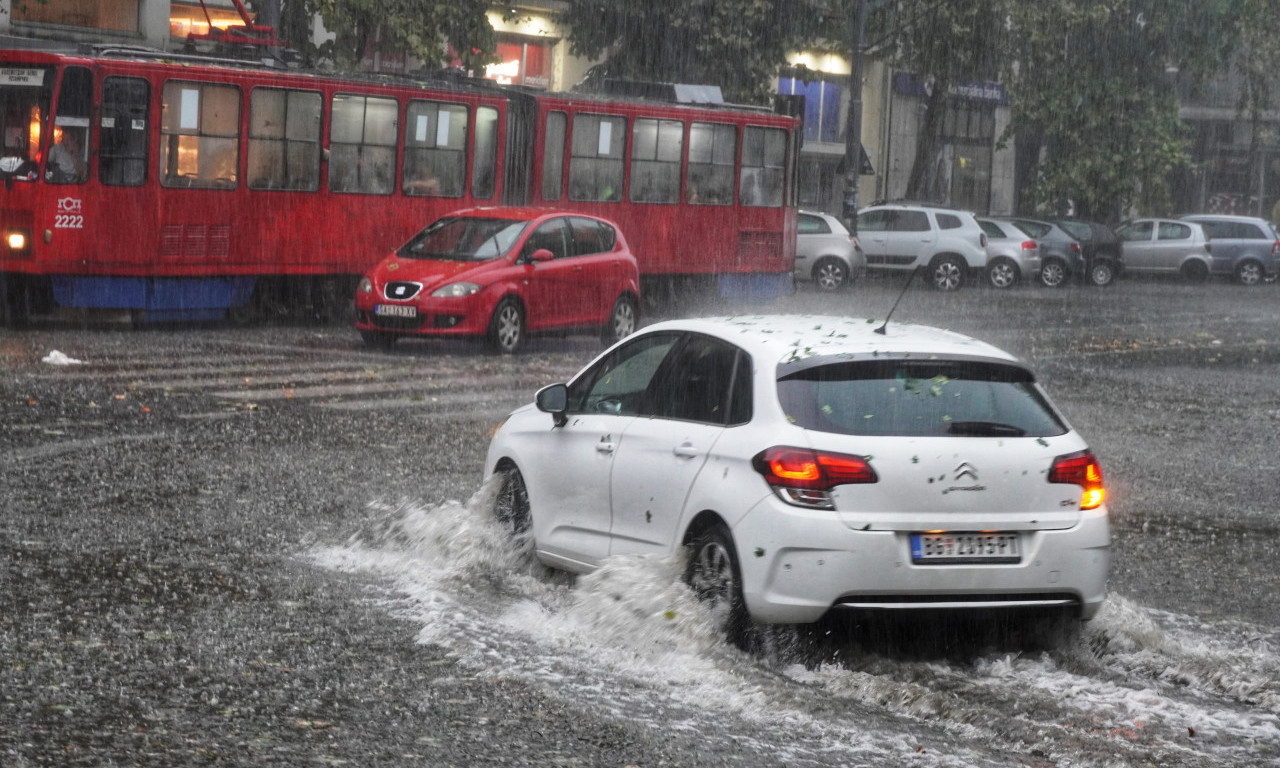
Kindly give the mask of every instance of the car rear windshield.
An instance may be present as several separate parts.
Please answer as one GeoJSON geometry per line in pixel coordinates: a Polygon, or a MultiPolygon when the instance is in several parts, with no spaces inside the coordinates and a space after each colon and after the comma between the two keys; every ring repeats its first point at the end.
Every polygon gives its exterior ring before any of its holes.
{"type": "Polygon", "coordinates": [[[1068,430],[1039,391],[1030,372],[1018,366],[988,361],[958,360],[890,360],[842,361],[781,367],[777,383],[779,399],[789,420],[803,428],[840,434],[878,436],[1043,437],[1063,434],[1068,430]]]}
{"type": "Polygon", "coordinates": [[[398,254],[401,258],[458,261],[488,261],[505,255],[520,236],[528,222],[502,218],[446,217],[434,222],[399,249],[398,254]]]}

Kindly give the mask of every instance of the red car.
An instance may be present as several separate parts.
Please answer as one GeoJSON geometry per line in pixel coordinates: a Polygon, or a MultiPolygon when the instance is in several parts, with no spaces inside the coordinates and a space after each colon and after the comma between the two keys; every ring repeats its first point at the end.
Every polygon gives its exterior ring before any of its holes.
{"type": "Polygon", "coordinates": [[[599,332],[606,343],[617,341],[635,331],[640,311],[638,265],[617,225],[605,219],[568,211],[512,207],[462,209],[435,221],[386,258],[361,279],[356,292],[357,328],[368,346],[387,349],[400,336],[485,338],[495,352],[514,353],[531,333],[582,331],[599,332]]]}

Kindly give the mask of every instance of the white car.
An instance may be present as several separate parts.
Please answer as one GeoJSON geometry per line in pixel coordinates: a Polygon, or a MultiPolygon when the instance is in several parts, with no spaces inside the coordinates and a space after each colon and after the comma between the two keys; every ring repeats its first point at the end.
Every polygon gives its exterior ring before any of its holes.
{"type": "Polygon", "coordinates": [[[971,278],[982,274],[987,266],[987,236],[971,212],[919,204],[885,203],[859,210],[857,220],[857,231],[869,271],[896,271],[907,272],[923,269],[930,285],[940,291],[957,291],[971,278]]]}
{"type": "Polygon", "coordinates": [[[484,474],[502,477],[496,512],[516,535],[531,535],[537,559],[550,567],[586,573],[611,556],[689,551],[686,579],[698,593],[727,605],[729,635],[736,638],[750,623],[809,623],[840,609],[1044,609],[1088,620],[1103,603],[1109,562],[1109,524],[1099,461],[1053,406],[1024,363],[985,342],[931,327],[819,316],[753,316],[672,320],[649,326],[606,351],[567,383],[547,386],[499,427],[489,447],[484,474]]]}
{"type": "Polygon", "coordinates": [[[797,245],[796,249],[795,278],[802,281],[811,281],[822,291],[835,291],[850,287],[865,274],[866,262],[859,240],[850,233],[841,221],[834,216],[821,212],[799,211],[797,215],[797,245]]]}

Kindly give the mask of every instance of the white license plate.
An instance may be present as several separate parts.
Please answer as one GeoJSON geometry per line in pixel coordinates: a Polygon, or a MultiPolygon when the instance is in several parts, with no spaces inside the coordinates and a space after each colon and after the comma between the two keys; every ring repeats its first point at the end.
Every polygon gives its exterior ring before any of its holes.
{"type": "Polygon", "coordinates": [[[1004,563],[1020,563],[1020,536],[1016,533],[961,533],[949,532],[912,534],[911,539],[912,562],[918,564],[1004,563]]]}
{"type": "Polygon", "coordinates": [[[375,308],[375,314],[382,316],[409,317],[417,317],[417,312],[416,307],[411,305],[394,305],[378,304],[375,308]]]}

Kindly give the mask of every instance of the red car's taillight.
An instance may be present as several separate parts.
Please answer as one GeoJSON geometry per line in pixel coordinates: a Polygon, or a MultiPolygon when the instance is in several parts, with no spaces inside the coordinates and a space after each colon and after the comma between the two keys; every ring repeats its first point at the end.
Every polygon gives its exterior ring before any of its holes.
{"type": "Polygon", "coordinates": [[[752,465],[783,500],[794,505],[825,509],[835,508],[830,496],[831,489],[840,485],[874,483],[878,482],[878,475],[863,457],[818,451],[797,447],[777,446],[762,451],[753,458],[752,465]]]}
{"type": "Polygon", "coordinates": [[[1088,450],[1056,457],[1047,476],[1050,483],[1076,484],[1084,488],[1079,507],[1084,510],[1093,509],[1103,504],[1105,493],[1101,468],[1095,455],[1088,450]]]}

